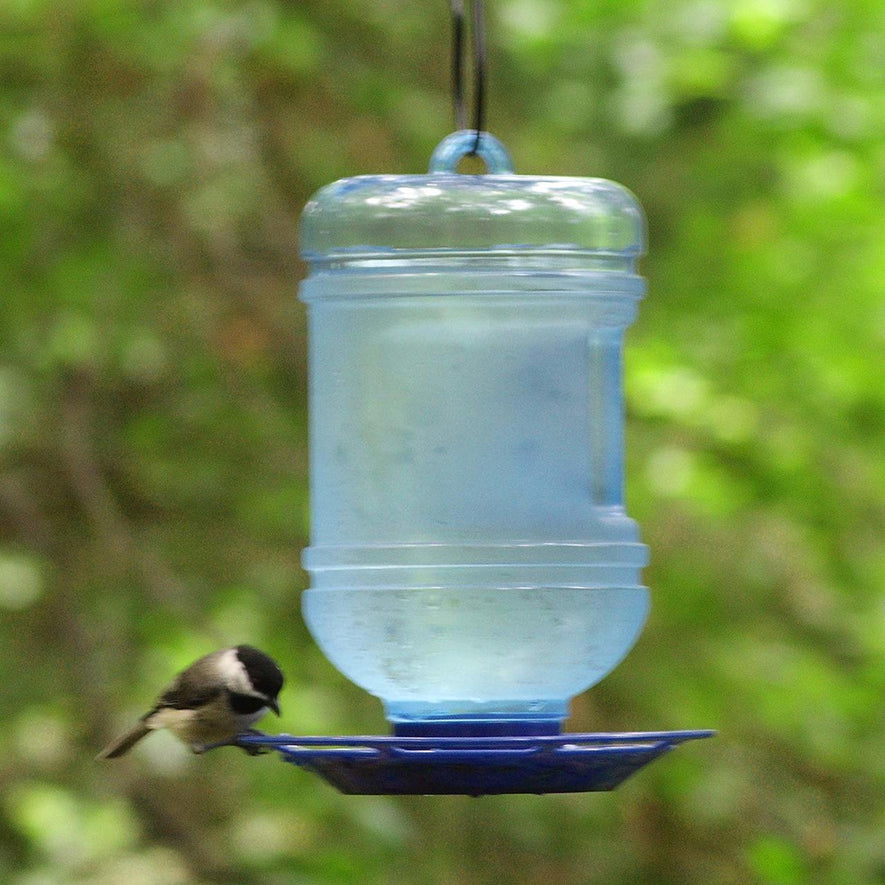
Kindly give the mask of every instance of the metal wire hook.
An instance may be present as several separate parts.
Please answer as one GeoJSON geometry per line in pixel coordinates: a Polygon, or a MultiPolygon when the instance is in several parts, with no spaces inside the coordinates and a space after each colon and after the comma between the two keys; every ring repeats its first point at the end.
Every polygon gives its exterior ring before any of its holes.
{"type": "MultiPolygon", "coordinates": [[[[484,13],[483,0],[472,0],[472,41],[474,72],[473,120],[476,137],[473,147],[468,156],[475,156],[478,150],[484,123],[486,50],[484,31],[484,13]]],[[[452,16],[453,51],[452,58],[452,85],[456,128],[460,130],[466,128],[466,116],[464,98],[464,56],[466,23],[464,0],[450,0],[452,16]]]]}

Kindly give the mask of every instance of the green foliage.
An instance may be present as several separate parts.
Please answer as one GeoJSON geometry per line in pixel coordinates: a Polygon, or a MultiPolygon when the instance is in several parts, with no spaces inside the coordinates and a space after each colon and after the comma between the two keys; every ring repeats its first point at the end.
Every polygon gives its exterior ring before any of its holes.
{"type": "Polygon", "coordinates": [[[377,704],[333,671],[309,638],[299,616],[299,552],[307,537],[304,318],[297,304],[297,214],[312,190],[339,176],[424,170],[431,148],[450,128],[446,3],[186,0],[143,2],[8,0],[0,6],[0,571],[0,880],[12,883],[421,883],[554,882],[872,885],[885,879],[885,604],[885,497],[883,347],[885,340],[885,150],[885,13],[879,1],[827,4],[819,0],[497,0],[489,2],[490,128],[509,145],[520,172],[607,176],[631,186],[649,211],[649,291],[627,352],[629,506],[652,549],[653,616],[636,649],[613,675],[574,704],[573,729],[717,727],[721,736],[657,763],[613,795],[463,799],[348,798],[271,758],[249,760],[226,750],[197,760],[158,734],[126,762],[98,767],[91,758],[111,731],[138,713],[173,671],[219,643],[248,640],[276,654],[288,674],[282,727],[302,734],[385,730],[377,704]]]}

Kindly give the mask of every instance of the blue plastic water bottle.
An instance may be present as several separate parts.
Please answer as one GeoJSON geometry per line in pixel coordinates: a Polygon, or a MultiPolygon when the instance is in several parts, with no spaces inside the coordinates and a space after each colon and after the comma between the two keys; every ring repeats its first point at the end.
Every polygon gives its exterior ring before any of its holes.
{"type": "Polygon", "coordinates": [[[573,696],[596,683],[626,655],[640,632],[648,610],[648,593],[639,576],[648,554],[623,506],[622,338],[645,288],[635,264],[645,245],[641,206],[624,187],[601,179],[516,175],[501,143],[485,132],[478,143],[488,174],[459,174],[458,163],[476,144],[475,132],[458,132],[443,140],[431,158],[429,174],[360,176],[332,183],[313,196],[302,217],[301,244],[310,272],[300,291],[309,311],[310,367],[311,543],[303,558],[312,580],[302,602],[306,623],[325,654],[347,677],[380,698],[392,723],[430,729],[454,723],[496,723],[519,730],[559,728],[573,696]]]}

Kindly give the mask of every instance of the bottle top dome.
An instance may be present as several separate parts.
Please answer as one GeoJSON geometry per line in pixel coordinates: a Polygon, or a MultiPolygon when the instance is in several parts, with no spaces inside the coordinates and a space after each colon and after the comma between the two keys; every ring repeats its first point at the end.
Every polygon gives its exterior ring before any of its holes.
{"type": "Polygon", "coordinates": [[[573,256],[585,267],[588,261],[599,268],[631,272],[638,256],[645,251],[645,222],[640,204],[626,188],[605,179],[558,176],[531,176],[515,174],[507,151],[495,137],[483,132],[477,152],[489,171],[480,175],[458,174],[457,165],[477,144],[474,132],[462,131],[448,136],[432,154],[428,175],[367,175],[339,180],[319,190],[304,209],[301,225],[301,252],[308,261],[321,264],[370,258],[396,258],[458,253],[489,253],[541,257],[545,255],[573,256]]]}

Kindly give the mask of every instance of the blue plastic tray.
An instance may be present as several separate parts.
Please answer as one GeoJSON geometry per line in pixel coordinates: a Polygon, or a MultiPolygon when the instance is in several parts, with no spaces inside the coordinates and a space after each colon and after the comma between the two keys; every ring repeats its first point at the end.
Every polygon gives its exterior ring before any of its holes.
{"type": "Polygon", "coordinates": [[[369,795],[394,794],[454,794],[475,796],[497,794],[526,793],[537,794],[612,790],[640,768],[684,742],[712,736],[715,732],[706,730],[664,732],[461,737],[345,736],[332,737],[252,734],[239,736],[234,743],[248,750],[267,749],[277,750],[284,760],[319,775],[343,793],[369,795]]]}

